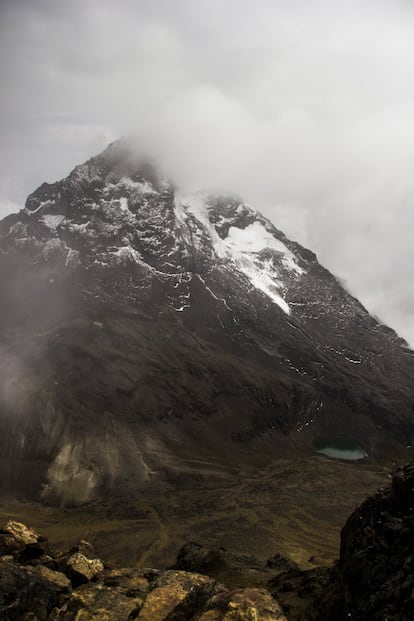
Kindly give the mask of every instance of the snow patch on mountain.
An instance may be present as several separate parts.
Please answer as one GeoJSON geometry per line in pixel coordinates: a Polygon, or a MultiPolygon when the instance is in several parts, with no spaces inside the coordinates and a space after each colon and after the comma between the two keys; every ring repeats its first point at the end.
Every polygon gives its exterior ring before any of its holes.
{"type": "Polygon", "coordinates": [[[68,221],[68,225],[67,228],[70,232],[75,233],[77,233],[81,235],[86,235],[91,226],[91,224],[89,220],[80,224],[70,221],[68,221]]]}
{"type": "Polygon", "coordinates": [[[121,262],[132,259],[135,263],[142,263],[142,258],[139,252],[130,245],[125,245],[127,246],[120,247],[115,251],[113,253],[114,256],[118,258],[121,262]]]}
{"type": "MultiPolygon", "coordinates": [[[[191,221],[196,220],[200,227],[199,234],[205,232],[209,236],[213,250],[218,259],[231,261],[237,270],[245,275],[253,287],[265,294],[271,301],[279,306],[286,314],[290,314],[290,308],[283,296],[284,285],[274,261],[261,255],[264,251],[269,250],[275,252],[280,259],[284,268],[297,276],[303,275],[304,271],[297,263],[294,254],[279,240],[269,231],[261,221],[257,220],[243,228],[234,225],[230,227],[226,238],[222,239],[216,230],[216,226],[221,226],[223,217],[215,225],[211,221],[207,203],[208,197],[200,192],[189,196],[176,196],[175,213],[178,227],[181,231],[184,241],[194,243],[196,236],[191,221]]],[[[240,204],[235,211],[235,217],[241,214],[244,208],[240,204]]],[[[225,217],[226,223],[234,222],[235,218],[225,217]]]]}
{"type": "MultiPolygon", "coordinates": [[[[53,239],[45,243],[42,253],[45,260],[59,252],[66,258],[66,265],[72,266],[80,264],[81,255],[72,251],[71,246],[83,242],[87,251],[81,256],[86,265],[117,266],[130,263],[142,266],[148,261],[148,257],[156,258],[156,267],[149,263],[148,268],[157,269],[166,274],[173,274],[185,269],[189,258],[196,256],[207,257],[219,266],[232,269],[243,279],[244,283],[264,294],[268,300],[289,315],[291,311],[286,296],[290,283],[305,274],[297,257],[285,244],[285,240],[272,224],[241,200],[233,197],[213,197],[203,191],[185,195],[177,193],[168,181],[154,183],[141,177],[141,172],[132,178],[128,175],[107,177],[95,200],[74,203],[73,217],[64,216],[56,204],[56,196],[60,196],[54,187],[52,196],[47,200],[45,194],[32,198],[30,215],[36,214],[41,223],[50,230],[53,239]],[[174,215],[169,211],[174,194],[174,215]]],[[[65,182],[65,188],[82,188],[86,183],[93,182],[102,174],[100,166],[92,162],[90,171],[87,165],[78,166],[65,182]]],[[[211,289],[211,283],[204,283],[208,292],[227,306],[227,301],[211,289]]],[[[175,310],[187,308],[188,300],[180,299],[178,305],[174,304],[175,310]]]]}
{"type": "Polygon", "coordinates": [[[66,257],[65,264],[66,267],[76,267],[80,265],[81,264],[79,251],[69,248],[68,253],[66,257]]]}
{"type": "Polygon", "coordinates": [[[132,191],[142,195],[154,195],[159,194],[148,181],[135,181],[128,177],[122,177],[116,184],[112,183],[107,183],[103,191],[104,194],[111,193],[115,190],[126,190],[130,193],[132,191]]]}
{"type": "Polygon", "coordinates": [[[121,210],[129,212],[130,211],[128,205],[128,199],[125,197],[121,197],[119,200],[119,205],[121,210]]]}
{"type": "Polygon", "coordinates": [[[26,207],[22,210],[25,214],[30,216],[35,214],[39,212],[42,208],[50,207],[55,204],[55,200],[51,199],[48,199],[44,201],[40,201],[37,207],[33,209],[29,209],[26,207]]]}
{"type": "Polygon", "coordinates": [[[257,221],[242,229],[234,226],[230,227],[225,243],[238,252],[247,253],[257,253],[266,249],[271,249],[282,255],[282,262],[286,269],[292,270],[299,275],[303,274],[304,270],[296,263],[294,255],[286,246],[286,245],[272,235],[261,222],[257,221]]]}
{"type": "Polygon", "coordinates": [[[199,275],[197,275],[197,278],[202,282],[206,289],[213,298],[218,301],[222,302],[226,309],[231,311],[232,310],[227,303],[226,299],[222,297],[216,295],[213,291],[206,283],[205,279],[204,279],[199,275]]]}
{"type": "Polygon", "coordinates": [[[40,219],[49,229],[54,230],[65,220],[65,216],[60,214],[45,214],[47,215],[43,215],[40,219]]]}
{"type": "Polygon", "coordinates": [[[265,262],[261,263],[248,256],[243,256],[233,259],[237,269],[245,274],[255,288],[261,291],[283,310],[286,314],[290,314],[290,308],[288,304],[281,295],[282,284],[277,278],[277,273],[272,266],[271,262],[265,262]]]}

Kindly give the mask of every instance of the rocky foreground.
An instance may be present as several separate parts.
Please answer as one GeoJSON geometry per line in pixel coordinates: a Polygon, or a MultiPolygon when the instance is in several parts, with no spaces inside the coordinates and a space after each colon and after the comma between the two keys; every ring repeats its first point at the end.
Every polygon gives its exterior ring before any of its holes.
{"type": "Polygon", "coordinates": [[[251,559],[234,556],[222,550],[206,550],[193,542],[180,550],[175,567],[161,572],[153,569],[121,568],[98,560],[91,544],[83,541],[66,552],[54,551],[45,538],[21,523],[9,520],[0,531],[0,618],[6,620],[42,621],[121,620],[136,619],[143,621],[260,621],[281,620],[340,621],[345,619],[383,621],[408,621],[414,618],[414,463],[394,473],[391,486],[383,489],[368,498],[350,517],[342,530],[340,557],[333,567],[322,567],[302,572],[291,562],[278,556],[271,559],[263,570],[252,571],[251,559]],[[245,585],[247,576],[251,576],[252,586],[228,589],[219,579],[233,571],[238,572],[240,585],[245,585]]]}

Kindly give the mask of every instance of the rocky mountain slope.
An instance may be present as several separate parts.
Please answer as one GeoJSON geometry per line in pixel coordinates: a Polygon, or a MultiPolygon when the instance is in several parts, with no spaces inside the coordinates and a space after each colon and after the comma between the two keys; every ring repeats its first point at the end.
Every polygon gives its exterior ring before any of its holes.
{"type": "Polygon", "coordinates": [[[109,489],[131,491],[164,469],[178,468],[183,451],[196,455],[202,449],[217,455],[251,455],[256,448],[276,453],[288,450],[308,450],[316,436],[344,436],[356,438],[373,459],[396,447],[413,443],[413,354],[393,331],[375,320],[317,260],[314,254],[284,236],[271,222],[235,196],[181,195],[170,181],[161,178],[154,164],[137,156],[133,143],[122,139],[74,170],[63,181],[43,185],[30,195],[24,209],[0,222],[0,383],[0,452],[3,491],[16,490],[57,503],[86,502],[109,489]]]}

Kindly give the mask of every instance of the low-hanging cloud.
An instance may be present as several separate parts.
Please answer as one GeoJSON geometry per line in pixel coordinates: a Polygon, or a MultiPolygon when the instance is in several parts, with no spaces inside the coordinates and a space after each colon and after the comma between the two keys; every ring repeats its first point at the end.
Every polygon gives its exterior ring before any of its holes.
{"type": "Polygon", "coordinates": [[[85,1],[3,0],[0,8],[2,101],[0,154],[2,161],[0,215],[6,214],[43,180],[53,181],[121,135],[136,133],[144,152],[153,154],[182,186],[228,188],[239,193],[289,235],[316,251],[322,263],[343,279],[349,288],[374,312],[414,344],[414,283],[410,273],[414,258],[413,229],[414,163],[414,6],[407,0],[325,0],[284,2],[276,0],[213,0],[207,3],[195,0],[85,1]]]}

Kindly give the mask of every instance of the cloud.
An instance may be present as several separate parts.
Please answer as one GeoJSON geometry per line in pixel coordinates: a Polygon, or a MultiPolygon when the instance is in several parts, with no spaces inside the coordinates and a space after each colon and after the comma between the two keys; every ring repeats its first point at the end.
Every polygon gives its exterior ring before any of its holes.
{"type": "Polygon", "coordinates": [[[26,195],[43,181],[63,177],[76,164],[103,148],[109,140],[124,134],[137,133],[144,151],[153,153],[182,185],[231,188],[244,196],[289,235],[310,246],[329,269],[340,276],[369,309],[414,343],[414,287],[411,283],[413,213],[414,179],[411,169],[414,158],[414,37],[414,8],[409,0],[324,0],[283,2],[276,0],[213,0],[209,3],[192,0],[143,0],[139,1],[75,0],[69,3],[48,0],[3,2],[1,6],[0,71],[4,90],[2,94],[0,156],[2,160],[0,203],[4,215],[11,201],[21,203],[26,195]]]}

